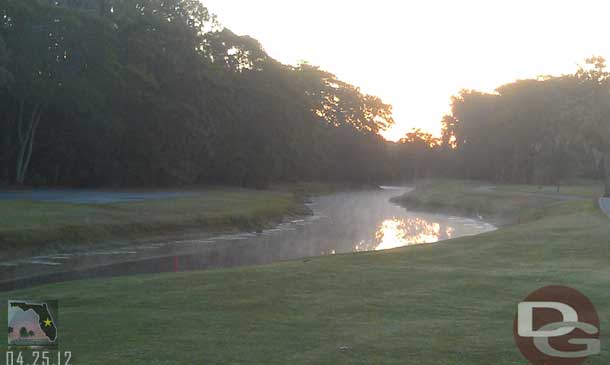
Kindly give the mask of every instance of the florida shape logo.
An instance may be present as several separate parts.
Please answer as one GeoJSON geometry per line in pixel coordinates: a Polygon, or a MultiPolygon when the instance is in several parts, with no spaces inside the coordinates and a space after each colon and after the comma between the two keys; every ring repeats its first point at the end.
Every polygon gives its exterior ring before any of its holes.
{"type": "Polygon", "coordinates": [[[37,301],[15,300],[8,300],[8,342],[9,346],[56,348],[58,344],[57,317],[58,309],[58,305],[57,301],[37,301]]]}

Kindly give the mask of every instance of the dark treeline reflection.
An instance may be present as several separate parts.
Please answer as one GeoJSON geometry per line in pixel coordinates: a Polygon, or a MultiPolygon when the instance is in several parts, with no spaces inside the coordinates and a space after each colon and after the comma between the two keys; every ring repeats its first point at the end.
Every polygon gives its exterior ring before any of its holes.
{"type": "Polygon", "coordinates": [[[324,71],[305,63],[287,67],[268,56],[256,39],[238,35],[221,26],[198,0],[1,0],[0,5],[0,184],[16,185],[115,186],[156,186],[216,183],[263,187],[274,181],[318,180],[368,182],[397,181],[430,176],[450,176],[525,183],[556,183],[568,177],[610,177],[610,88],[604,59],[594,57],[573,75],[525,80],[502,86],[493,95],[467,90],[452,99],[452,113],[442,119],[443,134],[440,139],[416,129],[398,143],[386,142],[377,133],[393,124],[391,106],[324,71]]]}

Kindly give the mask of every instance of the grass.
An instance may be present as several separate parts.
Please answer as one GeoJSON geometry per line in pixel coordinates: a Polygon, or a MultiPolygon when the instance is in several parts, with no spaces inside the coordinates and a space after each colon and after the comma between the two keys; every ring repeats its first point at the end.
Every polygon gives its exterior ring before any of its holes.
{"type": "Polygon", "coordinates": [[[560,189],[558,193],[556,185],[501,185],[496,188],[497,191],[515,192],[534,193],[538,193],[547,194],[551,196],[556,195],[562,195],[589,198],[602,196],[604,192],[603,183],[595,180],[583,180],[585,181],[570,182],[564,185],[560,185],[560,189]]]}
{"type": "MultiPolygon", "coordinates": [[[[596,306],[602,323],[602,355],[587,360],[586,364],[607,364],[610,358],[607,345],[610,314],[608,283],[608,255],[610,244],[610,222],[590,200],[552,202],[541,196],[539,218],[479,236],[462,238],[438,244],[415,246],[382,252],[340,255],[263,266],[209,271],[138,276],[64,283],[0,294],[0,313],[8,298],[57,298],[61,304],[62,349],[74,351],[74,363],[99,364],[172,364],[193,363],[216,364],[246,363],[251,364],[458,364],[526,364],[512,340],[512,323],[517,303],[531,292],[545,285],[558,284],[575,287],[589,297],[596,306]]],[[[451,204],[478,204],[472,182],[429,182],[425,189],[428,198],[433,199],[433,190],[447,183],[456,194],[464,188],[471,193],[463,200],[456,198],[451,204]]],[[[479,192],[498,206],[507,200],[502,194],[479,192]]]]}
{"type": "Polygon", "coordinates": [[[324,195],[348,191],[371,190],[379,189],[378,185],[370,183],[356,183],[344,182],[340,183],[324,182],[317,182],[314,181],[310,182],[304,182],[284,183],[274,184],[269,188],[274,191],[290,192],[300,196],[308,197],[324,195]]]}
{"type": "Polygon", "coordinates": [[[521,194],[521,191],[513,189],[509,184],[496,187],[476,181],[462,180],[444,180],[430,179],[419,182],[416,191],[393,200],[411,209],[438,212],[448,212],[459,215],[479,217],[501,226],[505,226],[530,221],[541,217],[546,208],[559,203],[559,200],[555,197],[544,194],[521,194]]]}
{"type": "Polygon", "coordinates": [[[287,214],[304,213],[302,205],[297,201],[292,193],[245,190],[211,189],[200,195],[178,198],[108,204],[74,204],[53,202],[7,201],[0,202],[0,258],[42,250],[60,249],[67,246],[71,248],[113,239],[128,240],[150,236],[174,234],[193,229],[209,231],[255,229],[269,224],[287,214]]]}

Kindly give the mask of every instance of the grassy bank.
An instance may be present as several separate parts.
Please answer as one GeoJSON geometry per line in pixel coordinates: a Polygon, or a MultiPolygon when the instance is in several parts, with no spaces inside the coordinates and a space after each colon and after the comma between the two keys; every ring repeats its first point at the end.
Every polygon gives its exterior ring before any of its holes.
{"type": "Polygon", "coordinates": [[[108,240],[128,240],[181,233],[191,230],[212,231],[251,230],[258,229],[276,222],[286,215],[306,213],[305,208],[291,192],[280,192],[228,189],[211,189],[200,194],[186,197],[111,204],[76,204],[52,202],[14,201],[0,201],[0,258],[20,255],[47,250],[81,247],[108,240]]]}
{"type": "MultiPolygon", "coordinates": [[[[608,283],[608,250],[610,246],[610,222],[590,200],[556,202],[545,204],[538,219],[475,237],[467,237],[433,245],[422,245],[382,252],[341,255],[257,267],[72,282],[0,294],[0,312],[5,311],[6,298],[58,298],[61,303],[62,348],[74,351],[74,363],[99,364],[237,363],[318,364],[390,363],[403,364],[526,364],[512,342],[512,322],[517,303],[532,291],[546,285],[557,284],[572,286],[587,295],[597,307],[602,324],[603,355],[588,360],[586,364],[607,364],[610,359],[607,345],[610,313],[608,283]]],[[[484,197],[501,210],[508,197],[491,194],[484,197]]],[[[464,202],[476,201],[476,190],[470,190],[464,202]]],[[[451,202],[456,208],[460,199],[451,202]]]]}
{"type": "Polygon", "coordinates": [[[568,182],[559,186],[559,191],[557,186],[543,185],[501,185],[496,188],[497,191],[512,192],[520,192],[527,193],[544,194],[550,196],[558,196],[562,195],[588,198],[601,196],[604,192],[604,186],[603,182],[592,180],[581,180],[583,181],[568,182]]]}
{"type": "Polygon", "coordinates": [[[512,185],[494,185],[468,180],[446,180],[430,179],[419,182],[415,191],[393,199],[393,201],[413,210],[417,210],[437,212],[447,212],[459,215],[478,217],[501,226],[506,226],[531,221],[542,217],[548,209],[566,200],[593,200],[597,187],[593,185],[573,186],[565,187],[565,192],[556,193],[552,190],[557,188],[546,186],[512,185]]]}

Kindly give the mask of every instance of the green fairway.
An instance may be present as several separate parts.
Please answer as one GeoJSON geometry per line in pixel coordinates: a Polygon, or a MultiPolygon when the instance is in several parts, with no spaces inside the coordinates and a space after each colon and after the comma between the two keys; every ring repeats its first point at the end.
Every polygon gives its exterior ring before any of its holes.
{"type": "Polygon", "coordinates": [[[178,198],[107,204],[78,204],[51,202],[13,201],[0,201],[0,257],[8,257],[47,249],[72,248],[76,245],[81,246],[106,240],[126,240],[182,233],[189,229],[209,231],[255,229],[280,219],[284,215],[294,213],[303,213],[302,206],[290,192],[276,192],[239,189],[212,189],[199,195],[178,198]]]}
{"type": "Polygon", "coordinates": [[[454,197],[452,203],[455,208],[461,203],[471,207],[486,201],[493,206],[511,203],[511,213],[521,208],[529,210],[527,222],[478,236],[381,252],[340,255],[256,267],[131,277],[63,283],[2,294],[0,310],[5,312],[6,299],[58,298],[61,306],[61,348],[73,351],[75,364],[222,364],[238,363],[261,364],[388,364],[526,364],[512,341],[512,324],[517,302],[544,285],[559,284],[575,287],[589,297],[596,306],[602,323],[602,355],[587,360],[586,364],[607,364],[609,360],[610,292],[608,288],[608,256],[610,244],[610,220],[598,211],[592,200],[574,201],[552,201],[547,198],[529,197],[512,201],[509,192],[497,193],[479,192],[468,182],[430,182],[424,191],[428,200],[445,184],[452,185],[454,194],[469,191],[464,199],[454,197]]]}

